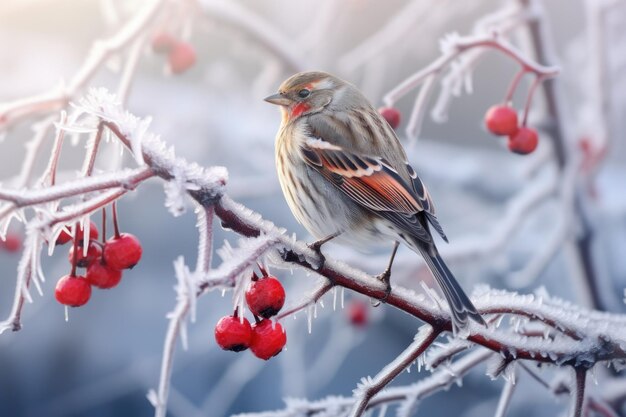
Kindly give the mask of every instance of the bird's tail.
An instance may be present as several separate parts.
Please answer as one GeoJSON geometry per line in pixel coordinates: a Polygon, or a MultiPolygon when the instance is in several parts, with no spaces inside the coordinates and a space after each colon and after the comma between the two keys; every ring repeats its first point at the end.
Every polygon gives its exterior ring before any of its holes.
{"type": "Polygon", "coordinates": [[[453,330],[455,333],[459,330],[467,328],[468,323],[468,318],[473,320],[478,323],[486,326],[485,322],[475,307],[441,257],[434,246],[427,247],[423,244],[417,243],[417,247],[424,258],[431,272],[441,288],[450,308],[452,320],[453,330]]]}

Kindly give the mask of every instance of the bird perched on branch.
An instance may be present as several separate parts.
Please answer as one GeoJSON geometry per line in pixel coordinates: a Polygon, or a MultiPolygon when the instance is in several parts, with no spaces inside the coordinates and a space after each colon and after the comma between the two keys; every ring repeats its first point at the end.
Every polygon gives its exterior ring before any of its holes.
{"type": "Polygon", "coordinates": [[[420,253],[440,286],[449,305],[454,330],[466,328],[469,318],[484,325],[482,318],[438,253],[430,230],[432,226],[446,242],[446,237],[437,219],[432,201],[427,189],[408,162],[406,154],[393,129],[356,87],[332,75],[322,72],[304,72],[293,75],[281,84],[278,93],[265,98],[267,102],[281,106],[282,120],[276,139],[276,163],[281,187],[292,212],[300,223],[318,240],[310,246],[319,253],[321,245],[333,238],[351,245],[365,245],[385,239],[395,242],[387,269],[379,277],[387,286],[387,296],[391,290],[390,281],[391,267],[400,241],[404,242],[414,251],[420,253]]]}

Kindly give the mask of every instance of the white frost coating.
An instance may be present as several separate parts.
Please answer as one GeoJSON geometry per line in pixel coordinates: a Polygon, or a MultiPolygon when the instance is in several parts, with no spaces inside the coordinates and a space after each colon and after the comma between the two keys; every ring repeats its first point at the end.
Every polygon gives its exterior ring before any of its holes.
{"type": "Polygon", "coordinates": [[[177,217],[185,213],[187,208],[186,199],[187,195],[186,190],[179,177],[175,176],[173,179],[164,183],[165,199],[165,205],[169,212],[175,217],[177,217]]]}
{"type": "Polygon", "coordinates": [[[245,297],[243,295],[250,282],[252,271],[258,261],[270,250],[275,246],[278,240],[276,236],[262,235],[255,238],[243,238],[238,241],[239,245],[236,249],[227,242],[217,252],[223,261],[218,267],[211,270],[203,277],[200,279],[199,286],[206,286],[210,289],[223,288],[234,288],[233,301],[235,306],[242,303],[245,297]]]}
{"type": "Polygon", "coordinates": [[[359,397],[367,394],[367,390],[371,388],[374,383],[374,380],[369,376],[365,376],[367,377],[362,377],[359,383],[357,383],[357,386],[353,391],[354,396],[359,397]]]}
{"type": "Polygon", "coordinates": [[[128,141],[135,158],[140,166],[149,160],[151,166],[158,170],[167,172],[188,191],[201,190],[206,194],[221,195],[228,176],[226,169],[218,166],[207,168],[202,167],[196,163],[191,163],[182,158],[176,157],[173,147],[169,147],[156,135],[148,131],[150,121],[146,119],[141,119],[124,110],[116,98],[105,89],[92,89],[75,107],[80,112],[114,124],[128,141]]]}
{"type": "MultiPolygon", "coordinates": [[[[194,274],[191,273],[185,262],[183,257],[179,256],[174,262],[175,275],[177,279],[177,283],[175,287],[178,303],[187,303],[189,307],[189,315],[192,322],[195,321],[196,307],[196,297],[197,287],[195,283],[194,274]]],[[[179,331],[184,351],[187,350],[188,346],[187,333],[187,327],[186,320],[182,320],[179,331]]],[[[175,311],[167,315],[168,319],[175,319],[175,311]]]]}
{"type": "MultiPolygon", "coordinates": [[[[151,118],[141,119],[124,110],[121,104],[117,99],[115,95],[110,93],[104,88],[95,89],[91,88],[85,97],[79,100],[78,104],[73,106],[77,109],[80,117],[82,113],[96,117],[102,120],[115,123],[118,127],[121,133],[129,139],[132,152],[136,162],[140,165],[144,164],[142,148],[143,144],[143,140],[148,138],[148,129],[151,122],[151,118]]],[[[82,127],[77,124],[79,117],[74,116],[70,120],[74,121],[73,129],[82,127]]]]}

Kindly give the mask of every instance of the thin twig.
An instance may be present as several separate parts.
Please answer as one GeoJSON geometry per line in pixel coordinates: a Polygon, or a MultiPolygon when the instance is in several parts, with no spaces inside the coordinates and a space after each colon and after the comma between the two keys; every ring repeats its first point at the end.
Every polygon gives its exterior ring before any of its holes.
{"type": "Polygon", "coordinates": [[[578,368],[574,368],[575,376],[575,381],[573,405],[570,415],[573,417],[581,417],[584,408],[585,396],[585,389],[586,381],[587,369],[580,367],[576,367],[578,368]]]}
{"type": "Polygon", "coordinates": [[[87,54],[87,58],[71,80],[67,84],[65,88],[57,89],[8,103],[0,104],[0,118],[2,127],[7,127],[26,117],[38,113],[54,111],[66,106],[80,90],[97,72],[111,55],[123,48],[148,26],[155,21],[155,17],[165,0],[155,0],[146,5],[136,16],[128,21],[115,35],[108,39],[94,42],[91,51],[87,54]]]}
{"type": "Polygon", "coordinates": [[[310,293],[305,298],[295,305],[283,310],[280,314],[276,316],[276,320],[280,320],[293,314],[306,308],[311,305],[316,303],[320,299],[329,291],[334,287],[333,283],[329,280],[325,279],[321,285],[310,293]]]}
{"type": "Polygon", "coordinates": [[[45,189],[15,190],[4,189],[0,188],[0,201],[8,201],[13,203],[12,209],[32,206],[78,196],[95,191],[101,191],[116,188],[123,188],[130,190],[138,186],[139,184],[155,175],[151,168],[147,167],[142,167],[132,170],[127,170],[120,173],[110,174],[104,174],[94,177],[65,182],[45,189]]]}
{"type": "Polygon", "coordinates": [[[494,417],[505,417],[507,411],[509,407],[512,396],[516,385],[512,376],[508,381],[506,381],[502,391],[494,417]]]}
{"type": "Polygon", "coordinates": [[[394,379],[399,374],[422,354],[440,334],[441,330],[428,326],[426,328],[422,328],[412,343],[392,362],[384,368],[370,381],[365,381],[362,387],[358,388],[359,393],[356,401],[350,413],[350,417],[359,417],[363,414],[371,399],[394,379]]]}
{"type": "Polygon", "coordinates": [[[424,82],[429,77],[442,71],[455,59],[461,54],[474,48],[492,48],[505,54],[519,63],[524,70],[543,76],[547,78],[556,76],[560,70],[556,67],[550,67],[541,65],[531,61],[515,48],[507,42],[499,38],[494,38],[493,35],[483,35],[485,36],[469,37],[456,39],[452,45],[448,48],[448,52],[442,55],[426,67],[413,75],[409,77],[385,95],[383,100],[387,106],[393,106],[397,100],[398,100],[418,85],[424,82]]]}

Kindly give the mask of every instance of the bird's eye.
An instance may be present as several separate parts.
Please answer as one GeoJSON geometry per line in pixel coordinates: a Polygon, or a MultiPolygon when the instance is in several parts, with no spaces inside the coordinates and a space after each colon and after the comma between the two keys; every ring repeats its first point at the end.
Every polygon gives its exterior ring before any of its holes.
{"type": "Polygon", "coordinates": [[[309,96],[311,92],[307,89],[303,89],[298,92],[298,96],[301,98],[305,98],[309,96]]]}

